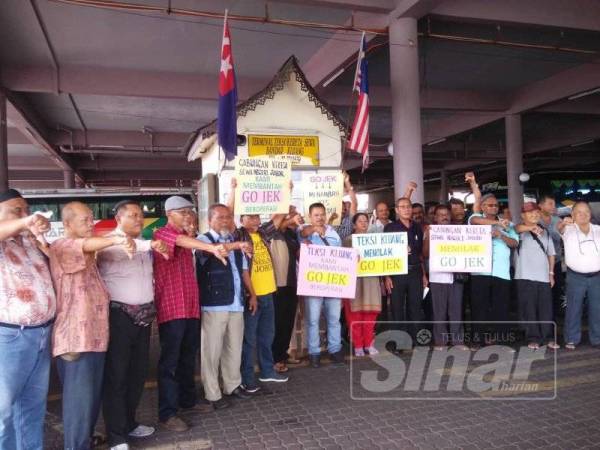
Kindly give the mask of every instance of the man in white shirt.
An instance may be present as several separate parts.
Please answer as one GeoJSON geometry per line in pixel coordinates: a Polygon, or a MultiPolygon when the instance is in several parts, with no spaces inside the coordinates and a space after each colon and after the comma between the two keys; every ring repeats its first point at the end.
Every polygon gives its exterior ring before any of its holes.
{"type": "Polygon", "coordinates": [[[566,218],[557,226],[562,236],[565,253],[565,261],[567,266],[566,289],[567,305],[565,318],[564,335],[567,349],[574,350],[581,340],[581,322],[584,300],[587,295],[589,335],[590,343],[594,346],[600,346],[600,226],[591,224],[591,210],[588,203],[584,201],[578,201],[573,205],[571,218],[566,218]]]}
{"type": "MultiPolygon", "coordinates": [[[[429,285],[431,289],[432,297],[434,349],[443,350],[449,343],[463,350],[469,350],[464,344],[464,335],[462,323],[463,297],[464,284],[458,280],[455,280],[454,273],[429,271],[429,285]],[[447,325],[446,321],[452,322],[447,325]]],[[[442,204],[435,207],[433,221],[435,225],[451,225],[451,211],[448,206],[442,204]]],[[[423,254],[428,259],[430,247],[429,229],[427,226],[424,236],[423,254]]]]}
{"type": "Polygon", "coordinates": [[[103,406],[108,442],[111,449],[127,450],[130,437],[145,437],[154,433],[154,427],[137,424],[135,418],[136,410],[143,392],[149,361],[149,353],[151,324],[155,317],[152,254],[152,250],[168,256],[166,244],[159,240],[153,241],[139,239],[143,228],[144,216],[140,206],[136,201],[125,200],[118,203],[114,208],[117,227],[109,236],[128,236],[136,241],[136,251],[131,258],[119,247],[110,247],[97,253],[98,269],[110,296],[109,325],[110,334],[105,366],[105,374],[103,390],[103,406]]]}

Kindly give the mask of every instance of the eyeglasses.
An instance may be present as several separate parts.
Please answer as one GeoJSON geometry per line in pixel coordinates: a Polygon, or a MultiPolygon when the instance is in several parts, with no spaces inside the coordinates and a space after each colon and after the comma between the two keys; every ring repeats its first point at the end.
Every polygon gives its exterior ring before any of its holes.
{"type": "Polygon", "coordinates": [[[192,215],[194,214],[192,210],[188,209],[176,209],[170,211],[181,215],[192,215]]]}

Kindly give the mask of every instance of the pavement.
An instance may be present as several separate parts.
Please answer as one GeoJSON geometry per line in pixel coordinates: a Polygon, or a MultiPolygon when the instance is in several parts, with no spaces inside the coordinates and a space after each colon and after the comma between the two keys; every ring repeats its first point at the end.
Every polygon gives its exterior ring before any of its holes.
{"type": "MultiPolygon", "coordinates": [[[[600,349],[580,345],[576,351],[559,350],[556,354],[547,351],[544,359],[534,363],[529,381],[535,382],[536,392],[522,392],[509,389],[477,393],[467,389],[452,392],[448,401],[434,398],[449,396],[444,388],[435,392],[427,392],[421,388],[410,390],[403,385],[377,393],[367,392],[361,383],[361,372],[379,370],[378,380],[385,380],[387,373],[381,366],[395,359],[392,355],[384,356],[377,364],[368,357],[359,359],[348,358],[345,365],[324,364],[320,369],[299,366],[291,369],[289,383],[269,383],[270,395],[259,396],[249,400],[235,400],[231,408],[206,414],[187,413],[183,416],[192,426],[186,433],[157,431],[154,436],[134,441],[131,448],[148,449],[199,450],[204,439],[210,439],[214,449],[472,449],[559,449],[600,448],[600,349]],[[369,401],[364,397],[377,397],[369,401]]],[[[46,424],[46,448],[50,450],[63,448],[59,398],[55,395],[49,403],[46,424]]],[[[146,425],[157,422],[157,392],[155,382],[148,382],[138,413],[138,420],[146,425]]],[[[403,367],[409,370],[410,354],[402,356],[403,367]]],[[[478,363],[469,367],[469,374],[476,367],[478,363]]],[[[104,431],[101,421],[96,430],[104,431]]],[[[444,375],[447,368],[437,374],[444,375]]]]}

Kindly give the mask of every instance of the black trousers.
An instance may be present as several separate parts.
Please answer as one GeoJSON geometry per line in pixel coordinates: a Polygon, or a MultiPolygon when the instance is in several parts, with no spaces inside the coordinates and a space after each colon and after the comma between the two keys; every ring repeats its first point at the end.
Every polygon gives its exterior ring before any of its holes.
{"type": "Polygon", "coordinates": [[[197,402],[194,376],[195,372],[196,357],[198,352],[200,336],[199,319],[177,319],[159,324],[159,336],[161,349],[158,368],[159,412],[159,420],[164,422],[172,416],[176,415],[179,407],[186,408],[194,406],[197,402]]]}
{"type": "Polygon", "coordinates": [[[286,286],[278,288],[274,295],[275,333],[272,347],[273,359],[275,363],[282,362],[286,362],[289,357],[288,351],[293,331],[298,302],[298,298],[296,292],[296,288],[286,286]]]}
{"type": "Polygon", "coordinates": [[[463,284],[456,281],[451,284],[431,282],[430,286],[432,298],[433,319],[436,323],[433,324],[433,330],[434,344],[438,346],[447,345],[451,343],[455,345],[463,344],[464,340],[464,336],[462,324],[463,300],[463,284]],[[436,322],[455,322],[448,324],[436,322]]]}
{"type": "Polygon", "coordinates": [[[141,327],[134,324],[128,315],[121,310],[111,307],[109,314],[109,326],[110,336],[108,349],[106,354],[103,391],[103,412],[109,446],[115,446],[128,441],[128,434],[138,425],[135,419],[136,410],[142,395],[148,370],[151,326],[141,327]]]}
{"type": "Polygon", "coordinates": [[[508,335],[509,327],[505,324],[496,323],[499,322],[508,321],[508,317],[510,296],[510,281],[497,277],[486,275],[473,275],[471,278],[471,320],[476,321],[486,321],[491,323],[487,324],[477,323],[473,323],[471,340],[475,343],[480,343],[484,341],[491,341],[501,344],[510,344],[512,341],[508,335]]]}
{"type": "MultiPolygon", "coordinates": [[[[552,297],[552,291],[549,283],[526,280],[516,280],[518,300],[520,312],[519,316],[526,322],[552,321],[553,310],[552,297]]],[[[552,324],[524,323],[524,327],[528,341],[532,343],[540,343],[550,341],[554,341],[554,332],[552,324]]]]}
{"type": "Polygon", "coordinates": [[[558,317],[564,316],[564,310],[561,308],[562,304],[561,296],[563,292],[565,284],[565,275],[562,270],[562,261],[555,262],[553,270],[554,272],[555,285],[552,287],[553,311],[553,320],[556,321],[558,317]]]}
{"type": "Polygon", "coordinates": [[[393,329],[402,329],[408,332],[413,340],[413,345],[416,341],[416,334],[421,325],[420,323],[423,319],[423,313],[421,304],[423,295],[422,272],[420,268],[413,270],[409,270],[409,273],[405,275],[396,275],[391,277],[393,285],[391,296],[391,301],[390,308],[393,321],[410,321],[410,324],[405,324],[395,325],[393,329]]]}

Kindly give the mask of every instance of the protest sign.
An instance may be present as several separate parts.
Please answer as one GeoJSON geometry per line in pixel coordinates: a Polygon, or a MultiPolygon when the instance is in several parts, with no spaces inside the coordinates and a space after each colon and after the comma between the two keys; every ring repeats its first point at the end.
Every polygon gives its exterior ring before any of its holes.
{"type": "Polygon", "coordinates": [[[354,248],[337,247],[302,244],[300,252],[297,295],[306,296],[344,298],[355,298],[358,253],[354,248]]]}
{"type": "Polygon", "coordinates": [[[379,233],[357,234],[352,234],[352,247],[358,250],[360,260],[358,266],[358,277],[375,276],[381,276],[402,274],[406,274],[408,269],[407,260],[407,232],[396,232],[394,233],[379,233]]]}
{"type": "Polygon", "coordinates": [[[429,230],[430,250],[429,266],[430,271],[441,272],[463,272],[488,273],[492,271],[492,242],[490,225],[431,225],[429,230]]]}
{"type": "Polygon", "coordinates": [[[303,173],[302,179],[304,214],[308,216],[310,204],[319,202],[325,205],[328,220],[332,213],[337,213],[337,217],[332,225],[339,225],[341,221],[341,215],[344,184],[344,177],[341,171],[320,171],[317,174],[303,173]]]}
{"type": "Polygon", "coordinates": [[[237,158],[235,162],[235,175],[237,182],[237,188],[235,192],[235,214],[287,214],[289,209],[290,197],[291,163],[280,159],[265,157],[255,158],[237,158]]]}

